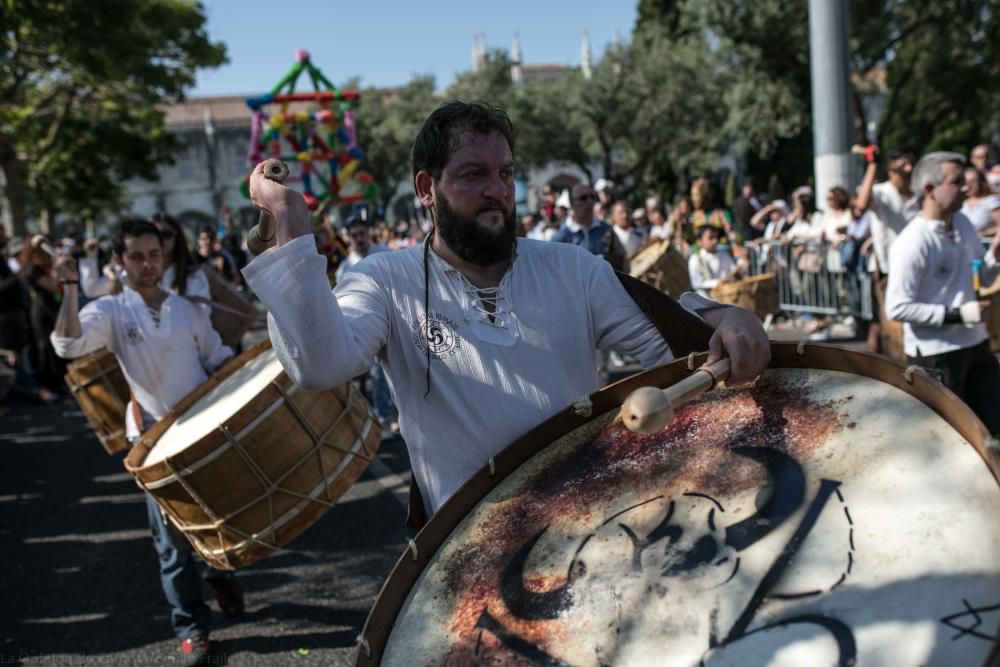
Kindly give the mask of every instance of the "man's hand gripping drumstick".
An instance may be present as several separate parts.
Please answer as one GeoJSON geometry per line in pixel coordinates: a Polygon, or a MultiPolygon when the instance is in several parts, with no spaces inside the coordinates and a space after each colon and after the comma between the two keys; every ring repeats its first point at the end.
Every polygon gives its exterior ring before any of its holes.
{"type": "Polygon", "coordinates": [[[248,237],[248,245],[255,254],[260,254],[273,245],[280,246],[296,238],[310,233],[309,211],[302,194],[283,185],[289,169],[279,160],[269,159],[256,165],[250,177],[250,196],[253,203],[262,211],[259,224],[252,229],[248,237]]]}
{"type": "Polygon", "coordinates": [[[753,380],[766,368],[770,360],[770,343],[762,327],[750,312],[738,307],[723,307],[699,312],[707,323],[716,328],[710,342],[709,355],[704,365],[691,376],[665,389],[642,387],[631,393],[623,404],[620,415],[627,428],[640,434],[650,434],[660,431],[667,425],[676,407],[698,396],[727,380],[732,384],[742,384],[753,380]]]}

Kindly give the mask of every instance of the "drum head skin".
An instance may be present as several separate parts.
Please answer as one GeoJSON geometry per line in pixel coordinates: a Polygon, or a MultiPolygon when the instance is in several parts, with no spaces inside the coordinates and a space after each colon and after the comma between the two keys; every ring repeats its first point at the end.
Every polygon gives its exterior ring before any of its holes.
{"type": "MultiPolygon", "coordinates": [[[[649,437],[631,433],[608,411],[538,451],[487,492],[429,559],[399,610],[380,657],[383,665],[533,664],[562,665],[984,665],[991,653],[1000,617],[1000,494],[993,474],[973,445],[931,407],[900,388],[856,373],[810,368],[770,369],[753,387],[715,390],[678,409],[665,431],[649,437]]],[[[957,399],[926,382],[945,404],[957,399]]]]}

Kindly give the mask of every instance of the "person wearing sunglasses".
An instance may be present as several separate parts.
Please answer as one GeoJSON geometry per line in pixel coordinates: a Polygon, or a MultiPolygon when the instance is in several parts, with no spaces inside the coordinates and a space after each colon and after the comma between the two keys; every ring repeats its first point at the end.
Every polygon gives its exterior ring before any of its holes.
{"type": "Polygon", "coordinates": [[[878,270],[884,276],[888,273],[890,248],[901,231],[920,211],[920,202],[911,187],[911,178],[916,158],[908,148],[888,152],[888,181],[874,184],[878,165],[878,150],[868,150],[865,154],[868,162],[865,174],[857,193],[856,204],[860,211],[872,210],[876,216],[871,225],[871,231],[878,270]]]}
{"type": "MultiPolygon", "coordinates": [[[[194,266],[192,257],[184,238],[179,222],[170,215],[157,214],[151,219],[160,234],[163,245],[163,269],[159,281],[160,287],[169,292],[205,303],[211,300],[208,281],[205,275],[194,266]]],[[[78,263],[81,290],[86,297],[91,299],[120,292],[128,279],[119,265],[105,264],[103,272],[99,267],[99,244],[94,238],[84,243],[85,256],[78,263]]]]}
{"type": "Polygon", "coordinates": [[[553,237],[551,241],[570,243],[584,247],[592,253],[604,257],[616,270],[627,271],[626,251],[614,233],[612,227],[602,220],[596,218],[594,214],[594,205],[599,200],[595,191],[588,183],[580,183],[573,187],[570,195],[571,213],[553,237]]]}

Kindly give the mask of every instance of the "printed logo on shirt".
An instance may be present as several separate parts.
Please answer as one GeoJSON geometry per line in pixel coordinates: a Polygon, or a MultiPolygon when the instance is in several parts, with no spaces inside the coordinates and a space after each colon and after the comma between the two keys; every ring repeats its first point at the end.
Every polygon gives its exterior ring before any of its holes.
{"type": "Polygon", "coordinates": [[[134,322],[129,322],[125,324],[125,335],[126,341],[130,344],[135,345],[139,344],[144,340],[140,329],[134,322]]]}
{"type": "Polygon", "coordinates": [[[411,324],[414,343],[422,354],[426,354],[429,348],[431,358],[440,359],[457,355],[461,348],[461,339],[457,332],[458,327],[454,322],[441,314],[431,312],[429,320],[422,315],[411,324]]]}

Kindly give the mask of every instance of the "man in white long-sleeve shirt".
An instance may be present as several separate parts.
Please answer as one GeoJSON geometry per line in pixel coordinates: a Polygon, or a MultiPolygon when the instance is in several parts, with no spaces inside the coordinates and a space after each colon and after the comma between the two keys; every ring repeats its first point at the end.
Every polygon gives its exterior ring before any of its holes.
{"type": "MultiPolygon", "coordinates": [[[[296,382],[306,387],[333,387],[366,370],[376,356],[388,375],[423,504],[432,514],[471,476],[514,439],[600,385],[593,359],[597,348],[628,353],[649,368],[671,359],[671,351],[637,305],[630,299],[608,263],[583,247],[515,238],[513,129],[504,111],[484,104],[452,102],[436,110],[426,121],[413,146],[414,188],[434,219],[435,229],[424,245],[370,257],[346,273],[331,296],[323,275],[324,263],[310,237],[308,210],[299,194],[265,178],[260,164],[251,176],[251,197],[277,219],[277,246],[256,258],[243,272],[249,284],[269,309],[269,333],[283,367],[296,382]]],[[[681,302],[717,328],[710,348],[715,359],[726,350],[734,362],[735,382],[751,380],[768,364],[769,345],[761,327],[750,314],[688,294],[681,302]]]]}
{"type": "Polygon", "coordinates": [[[886,306],[889,317],[904,322],[904,348],[910,363],[923,366],[969,404],[993,434],[1000,434],[1000,365],[989,349],[983,313],[989,302],[978,300],[974,290],[972,260],[983,259],[986,279],[996,274],[1000,257],[1000,240],[995,239],[986,255],[972,225],[959,211],[966,189],[962,156],[956,153],[936,152],[923,157],[914,169],[913,184],[921,202],[921,213],[908,224],[896,241],[891,254],[886,306]]]}
{"type": "MultiPolygon", "coordinates": [[[[59,357],[76,358],[105,347],[116,355],[139,410],[141,423],[129,422],[126,434],[131,440],[162,417],[181,399],[206,380],[210,373],[233,355],[211,325],[209,310],[160,287],[163,262],[162,241],[156,226],[145,220],[125,220],[115,241],[115,250],[128,279],[121,293],[96,299],[79,311],[78,300],[79,275],[71,257],[60,257],[55,268],[66,288],[51,341],[59,357]]],[[[160,567],[161,584],[172,611],[171,620],[187,663],[196,665],[211,657],[209,641],[210,610],[203,600],[199,575],[192,548],[185,538],[162,514],[154,499],[147,494],[147,512],[160,567]]],[[[209,569],[204,577],[215,589],[221,609],[231,617],[243,612],[242,592],[230,573],[209,569]]]]}

